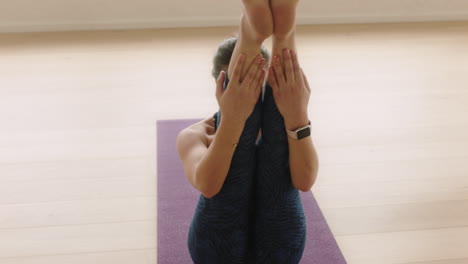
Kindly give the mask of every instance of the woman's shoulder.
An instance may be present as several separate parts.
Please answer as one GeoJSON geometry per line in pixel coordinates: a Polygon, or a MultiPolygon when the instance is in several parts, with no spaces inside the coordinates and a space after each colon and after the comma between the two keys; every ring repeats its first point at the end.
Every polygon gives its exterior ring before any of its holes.
{"type": "Polygon", "coordinates": [[[184,130],[189,130],[192,132],[202,134],[212,134],[210,133],[214,132],[214,122],[213,117],[209,117],[199,121],[185,128],[184,130]]]}
{"type": "Polygon", "coordinates": [[[213,136],[215,131],[214,128],[214,122],[212,117],[210,117],[199,121],[181,130],[181,131],[178,136],[178,140],[182,140],[185,138],[190,138],[190,140],[197,139],[203,140],[206,144],[208,142],[207,138],[213,136]]]}

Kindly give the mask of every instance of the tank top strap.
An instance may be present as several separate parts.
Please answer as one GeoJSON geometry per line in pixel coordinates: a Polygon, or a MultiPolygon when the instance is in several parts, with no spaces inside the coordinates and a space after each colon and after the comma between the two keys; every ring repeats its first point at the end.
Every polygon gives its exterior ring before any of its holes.
{"type": "Polygon", "coordinates": [[[217,112],[215,112],[213,116],[214,127],[215,131],[217,130],[219,118],[219,111],[217,112]]]}

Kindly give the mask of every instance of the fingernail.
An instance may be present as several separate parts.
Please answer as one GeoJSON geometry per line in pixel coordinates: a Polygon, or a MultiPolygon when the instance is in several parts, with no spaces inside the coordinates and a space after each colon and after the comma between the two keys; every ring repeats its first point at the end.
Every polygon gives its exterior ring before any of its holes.
{"type": "Polygon", "coordinates": [[[259,63],[261,62],[262,58],[259,56],[256,57],[256,62],[259,63]]]}

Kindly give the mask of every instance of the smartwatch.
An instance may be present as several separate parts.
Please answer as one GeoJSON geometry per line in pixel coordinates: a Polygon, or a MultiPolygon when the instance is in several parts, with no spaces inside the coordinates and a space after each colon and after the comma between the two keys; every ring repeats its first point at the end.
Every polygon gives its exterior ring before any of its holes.
{"type": "Polygon", "coordinates": [[[311,135],[311,130],[310,126],[311,124],[310,119],[308,123],[308,124],[293,131],[286,129],[287,131],[288,136],[294,139],[299,140],[303,138],[307,137],[311,135]]]}

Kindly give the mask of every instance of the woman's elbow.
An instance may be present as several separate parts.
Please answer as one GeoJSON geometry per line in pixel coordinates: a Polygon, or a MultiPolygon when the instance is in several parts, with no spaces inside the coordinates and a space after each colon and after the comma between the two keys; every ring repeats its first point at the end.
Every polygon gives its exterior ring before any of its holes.
{"type": "Polygon", "coordinates": [[[209,199],[216,195],[219,191],[217,191],[210,189],[203,189],[205,190],[200,190],[202,195],[206,198],[209,199]]]}
{"type": "Polygon", "coordinates": [[[300,184],[299,184],[295,186],[295,188],[303,192],[306,192],[310,191],[313,185],[313,182],[305,182],[300,184]]]}
{"type": "Polygon", "coordinates": [[[200,177],[196,177],[196,187],[201,193],[205,198],[211,198],[217,194],[220,190],[213,182],[208,182],[207,179],[201,179],[200,177]]]}
{"type": "Polygon", "coordinates": [[[317,175],[316,172],[309,172],[311,173],[307,173],[299,182],[293,183],[294,187],[299,190],[303,192],[307,192],[310,191],[313,186],[315,182],[316,176],[317,175]]]}

